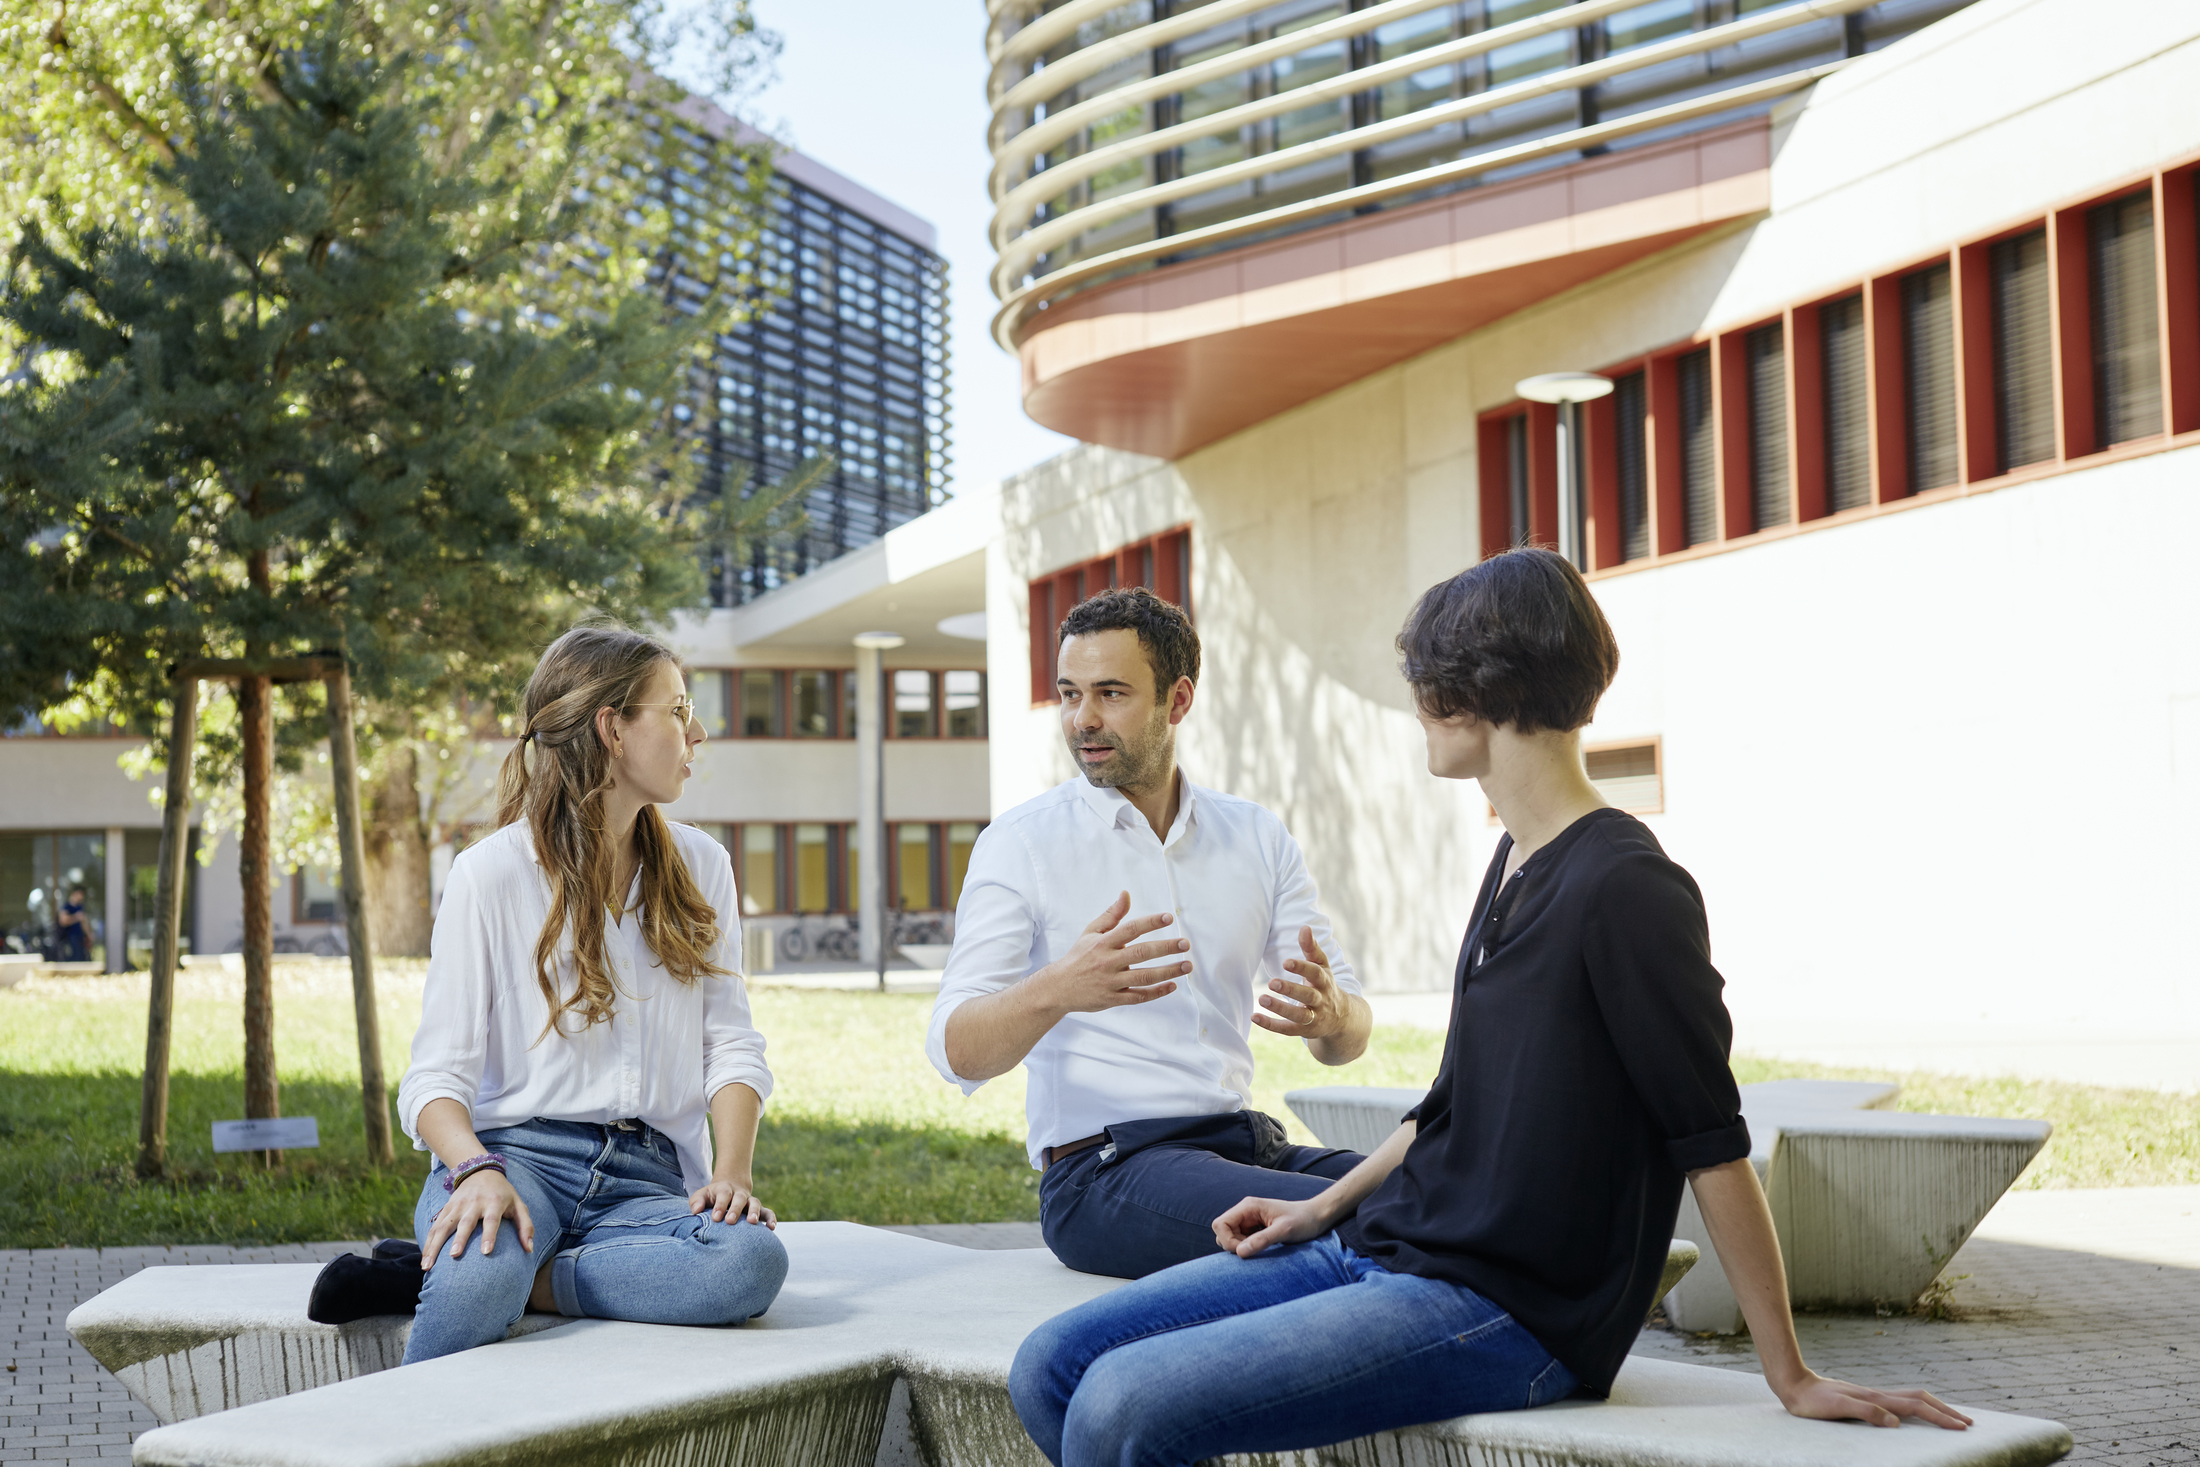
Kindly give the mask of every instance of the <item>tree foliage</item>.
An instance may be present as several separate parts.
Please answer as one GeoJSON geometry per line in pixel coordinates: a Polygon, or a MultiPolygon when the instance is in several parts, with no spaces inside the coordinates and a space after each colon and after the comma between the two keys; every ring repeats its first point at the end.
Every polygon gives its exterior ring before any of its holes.
{"type": "Polygon", "coordinates": [[[299,55],[334,22],[353,33],[352,54],[363,61],[407,60],[383,78],[396,100],[414,108],[425,130],[421,162],[441,175],[470,170],[530,191],[567,188],[588,226],[542,241],[517,307],[559,313],[591,306],[602,289],[634,288],[670,242],[675,208],[717,221],[726,249],[744,232],[743,209],[770,164],[763,146],[729,147],[737,167],[683,180],[679,197],[652,183],[676,162],[676,149],[657,121],[688,102],[661,74],[675,57],[713,95],[736,100],[766,74],[777,42],[756,27],[746,0],[708,0],[672,7],[662,0],[14,0],[0,10],[0,124],[11,137],[0,151],[0,248],[32,221],[57,240],[97,227],[148,238],[166,235],[176,201],[160,176],[186,150],[205,103],[194,86],[236,93],[264,103],[286,102],[284,58],[299,55]]]}
{"type": "MultiPolygon", "coordinates": [[[[695,468],[668,415],[697,344],[741,303],[720,295],[682,316],[645,289],[677,192],[646,189],[633,147],[661,134],[646,76],[619,48],[650,38],[653,9],[583,1],[444,6],[295,0],[288,6],[57,7],[32,83],[8,80],[45,139],[85,132],[38,163],[15,157],[1,198],[19,231],[0,302],[0,335],[22,353],[0,402],[0,718],[65,704],[152,728],[169,663],[186,656],[345,649],[361,693],[406,723],[408,711],[511,692],[543,643],[586,610],[646,621],[701,600],[701,549],[783,526],[800,482],[694,505],[695,468]],[[96,140],[118,184],[106,204],[85,137],[96,140]]],[[[721,242],[731,249],[755,230],[755,191],[721,204],[721,242]]],[[[756,35],[739,10],[721,38],[753,59],[756,35]]],[[[754,182],[762,155],[743,153],[713,177],[754,182]]],[[[3,37],[21,60],[27,27],[18,19],[3,37]]]]}

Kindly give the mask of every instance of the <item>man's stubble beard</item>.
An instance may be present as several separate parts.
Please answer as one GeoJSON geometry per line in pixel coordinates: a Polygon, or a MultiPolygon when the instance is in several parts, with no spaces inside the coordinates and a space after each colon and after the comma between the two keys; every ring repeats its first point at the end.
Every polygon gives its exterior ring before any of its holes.
{"type": "Polygon", "coordinates": [[[1157,780],[1166,764],[1170,748],[1170,729],[1165,708],[1160,708],[1135,742],[1118,740],[1116,757],[1100,767],[1085,766],[1077,757],[1074,738],[1071,742],[1071,754],[1089,783],[1097,787],[1125,790],[1141,789],[1157,780]]]}

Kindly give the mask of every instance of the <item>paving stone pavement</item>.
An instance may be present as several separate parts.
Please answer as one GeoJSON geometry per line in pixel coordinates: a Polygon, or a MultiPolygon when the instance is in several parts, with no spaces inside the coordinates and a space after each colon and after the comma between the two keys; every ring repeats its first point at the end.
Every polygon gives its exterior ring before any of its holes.
{"type": "MultiPolygon", "coordinates": [[[[1806,1360],[1823,1374],[1887,1388],[1926,1388],[1949,1402],[2059,1420],[2071,1430],[2077,1446],[2067,1460],[2147,1467],[2200,1464],[2200,1186],[2179,1188],[2018,1192],[2005,1196],[1946,1270],[1952,1318],[1942,1320],[1802,1314],[1796,1321],[1806,1360]]],[[[1634,1353],[1756,1371],[1757,1361],[1747,1341],[1685,1336],[1657,1328],[1644,1331],[1634,1353]]]]}
{"type": "Polygon", "coordinates": [[[101,1249],[0,1250],[0,1356],[6,1363],[5,1387],[0,1387],[0,1463],[87,1460],[128,1461],[133,1439],[159,1422],[67,1334],[64,1321],[73,1306],[149,1266],[313,1262],[364,1248],[360,1244],[320,1243],[251,1248],[206,1245],[101,1249]]]}
{"type": "MultiPolygon", "coordinates": [[[[2017,1193],[2005,1198],[1949,1266],[1951,1318],[1803,1315],[1797,1320],[1808,1360],[1823,1372],[1877,1385],[1927,1387],[1953,1402],[2061,1420],[2078,1442],[2069,1460],[2144,1467],[2200,1465],[2200,1187],[2179,1188],[2017,1193]]],[[[9,1368],[0,1396],[0,1462],[128,1460],[131,1441],[156,1421],[67,1336],[63,1321],[72,1306],[149,1265],[319,1261],[363,1245],[327,1243],[259,1248],[191,1247],[0,1251],[0,1353],[9,1368]]],[[[1635,1353],[1754,1371],[1757,1362],[1746,1341],[1684,1336],[1656,1326],[1643,1333],[1635,1353]]],[[[1037,1224],[970,1224],[896,1228],[968,1248],[1037,1247],[1037,1224]]]]}

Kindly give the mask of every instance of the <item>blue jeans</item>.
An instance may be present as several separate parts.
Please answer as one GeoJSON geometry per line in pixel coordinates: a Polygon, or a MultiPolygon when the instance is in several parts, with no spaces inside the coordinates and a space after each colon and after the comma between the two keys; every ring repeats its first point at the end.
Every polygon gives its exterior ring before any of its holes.
{"type": "Polygon", "coordinates": [[[1343,1245],[1333,1232],[1313,1242],[1278,1246],[1248,1260],[1221,1251],[1143,1279],[1047,1321],[1025,1340],[1012,1366],[1009,1390],[1023,1425],[1055,1467],[1178,1467],[1230,1453],[1303,1450],[1463,1414],[1535,1407],[1567,1396],[1575,1377],[1509,1315],[1468,1288],[1387,1270],[1343,1245]]]}
{"type": "Polygon", "coordinates": [[[1364,1159],[1355,1152],[1289,1145],[1282,1125],[1261,1112],[1246,1110],[1218,1115],[1123,1122],[1106,1128],[1108,1143],[1071,1154],[1047,1168],[1039,1185],[1043,1239],[1061,1262],[1077,1271],[1137,1279],[1216,1252],[1212,1220],[1248,1196],[1301,1200],[1318,1194],[1364,1159]]]}
{"type": "MultiPolygon", "coordinates": [[[[744,1221],[711,1222],[708,1212],[692,1216],[672,1141],[638,1121],[630,1131],[613,1126],[536,1119],[479,1134],[484,1146],[507,1157],[506,1176],[528,1209],[534,1230],[534,1250],[525,1250],[509,1217],[498,1228],[494,1251],[484,1255],[478,1229],[459,1258],[449,1256],[449,1241],[427,1274],[403,1362],[409,1365],[501,1339],[524,1311],[537,1271],[547,1258],[558,1311],[568,1316],[686,1325],[736,1324],[763,1313],[781,1288],[788,1267],[784,1246],[770,1230],[744,1221]]],[[[429,1174],[415,1211],[415,1239],[424,1246],[436,1214],[449,1200],[440,1161],[429,1174]]]]}

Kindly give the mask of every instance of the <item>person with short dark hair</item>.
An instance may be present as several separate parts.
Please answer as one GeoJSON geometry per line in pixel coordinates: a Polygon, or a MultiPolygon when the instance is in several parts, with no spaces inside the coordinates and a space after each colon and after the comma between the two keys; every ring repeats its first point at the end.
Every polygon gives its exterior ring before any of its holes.
{"type": "Polygon", "coordinates": [[[1436,777],[1478,780],[1506,829],[1484,880],[1454,973],[1452,1021],[1435,1084],[1383,1146],[1317,1196],[1247,1196],[1214,1217],[1215,1251],[1056,1316],[1026,1339],[1011,1369],[1011,1397],[1030,1435],[1057,1467],[1162,1467],[1232,1454],[1298,1451],[1467,1413],[1535,1407],[1574,1393],[1606,1395],[1654,1299],[1685,1180],[1693,1189],[1774,1391],[1793,1414],[1894,1426],[1906,1416],[1961,1430],[1970,1420],[1921,1390],[1879,1391],[1823,1379],[1804,1367],[1787,1305],[1785,1275],[1727,1058],[1731,1034],[1698,888],[1639,821],[1605,804],[1583,770],[1579,733],[1618,668],[1617,644],[1577,571],[1550,551],[1504,552],[1426,592],[1397,640],[1436,777]]]}
{"type": "Polygon", "coordinates": [[[58,930],[59,961],[70,962],[90,961],[90,933],[86,889],[79,884],[68,888],[66,899],[59,907],[57,922],[58,930]]]}
{"type": "Polygon", "coordinates": [[[1270,811],[1183,779],[1175,763],[1174,731],[1192,709],[1200,666],[1200,642],[1184,611],[1142,588],[1106,591],[1073,607],[1055,634],[1063,735],[1081,775],[995,819],[972,851],[927,1047],[936,1068],[967,1093],[1021,1063],[1027,1065],[1028,1154],[1040,1177],[1041,1221],[1048,1246],[1072,1269],[1135,1278],[1213,1251],[1212,1216],[1250,1190],[1313,1197],[1360,1162],[1355,1152],[1289,1145],[1277,1120],[1246,1107],[1253,1071],[1250,1025],[1303,1040],[1318,1062],[1341,1066],[1363,1053],[1373,1021],[1354,971],[1338,948],[1295,840],[1270,811]]]}

